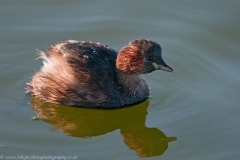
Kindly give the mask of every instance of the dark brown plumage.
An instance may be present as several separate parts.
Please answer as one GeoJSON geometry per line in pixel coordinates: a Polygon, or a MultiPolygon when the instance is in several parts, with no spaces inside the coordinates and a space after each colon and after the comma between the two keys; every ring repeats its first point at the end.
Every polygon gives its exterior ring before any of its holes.
{"type": "Polygon", "coordinates": [[[149,91],[147,85],[143,79],[139,78],[138,74],[145,74],[153,71],[159,69],[171,72],[173,70],[163,62],[161,55],[161,48],[159,44],[153,41],[146,39],[138,39],[131,42],[120,50],[119,53],[107,46],[97,43],[69,40],[70,41],[61,42],[49,48],[47,54],[40,52],[44,65],[32,78],[29,84],[28,91],[31,94],[39,98],[48,102],[67,105],[75,105],[87,107],[118,107],[126,105],[130,105],[145,100],[149,95],[149,91]]]}

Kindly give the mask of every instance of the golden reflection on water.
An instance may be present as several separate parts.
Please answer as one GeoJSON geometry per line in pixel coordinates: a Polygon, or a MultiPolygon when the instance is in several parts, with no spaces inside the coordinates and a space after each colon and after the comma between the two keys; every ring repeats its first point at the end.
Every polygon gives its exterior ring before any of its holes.
{"type": "Polygon", "coordinates": [[[44,102],[36,98],[32,97],[30,103],[34,110],[38,114],[37,118],[41,119],[48,123],[52,124],[55,128],[63,130],[66,134],[75,137],[86,138],[103,135],[109,132],[119,129],[123,138],[124,142],[130,149],[135,150],[140,157],[149,157],[161,155],[165,152],[168,147],[168,143],[177,139],[176,137],[168,137],[161,131],[157,128],[148,128],[145,124],[147,113],[147,109],[149,105],[149,101],[147,100],[142,103],[135,105],[135,106],[118,109],[105,110],[103,109],[92,109],[86,108],[68,107],[44,102]]]}

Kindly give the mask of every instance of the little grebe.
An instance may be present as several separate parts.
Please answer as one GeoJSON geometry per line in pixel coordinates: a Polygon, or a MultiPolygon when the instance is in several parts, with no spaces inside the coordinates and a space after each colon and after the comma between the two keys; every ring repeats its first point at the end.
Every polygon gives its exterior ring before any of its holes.
{"type": "Polygon", "coordinates": [[[145,81],[138,76],[140,74],[144,74],[152,72],[155,70],[163,70],[169,72],[173,71],[163,60],[161,54],[162,49],[157,42],[146,39],[138,39],[132,41],[120,50],[119,53],[107,46],[97,43],[71,40],[60,42],[49,48],[47,54],[40,52],[43,63],[43,67],[31,79],[27,92],[45,101],[53,103],[73,106],[75,105],[89,107],[118,107],[133,104],[145,100],[149,95],[148,87],[145,81]]]}

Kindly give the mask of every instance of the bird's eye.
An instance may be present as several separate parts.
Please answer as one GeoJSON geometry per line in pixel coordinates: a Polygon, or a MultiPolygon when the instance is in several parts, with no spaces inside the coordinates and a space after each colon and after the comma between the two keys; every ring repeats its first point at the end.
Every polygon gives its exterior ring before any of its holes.
{"type": "Polygon", "coordinates": [[[147,57],[147,60],[152,61],[153,61],[153,57],[147,57]]]}

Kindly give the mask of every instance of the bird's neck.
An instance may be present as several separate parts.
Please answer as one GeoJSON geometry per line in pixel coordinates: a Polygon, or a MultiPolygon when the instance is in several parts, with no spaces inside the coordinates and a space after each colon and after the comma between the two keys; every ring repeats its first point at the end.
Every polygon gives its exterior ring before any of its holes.
{"type": "Polygon", "coordinates": [[[126,101],[128,101],[129,104],[134,103],[138,102],[137,101],[146,99],[149,95],[149,92],[148,87],[145,81],[138,76],[137,74],[133,75],[130,74],[130,75],[118,70],[118,75],[119,83],[121,84],[122,88],[123,95],[126,101]]]}

